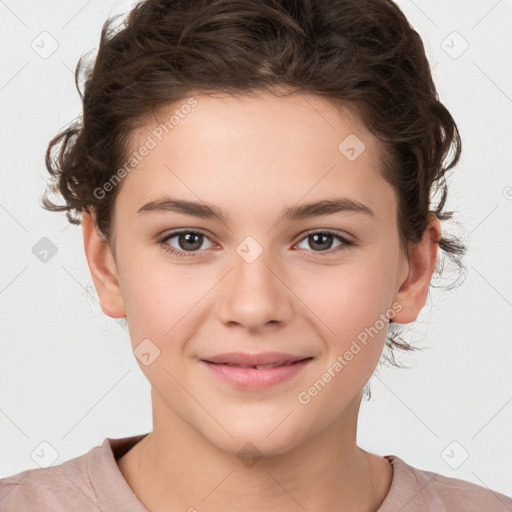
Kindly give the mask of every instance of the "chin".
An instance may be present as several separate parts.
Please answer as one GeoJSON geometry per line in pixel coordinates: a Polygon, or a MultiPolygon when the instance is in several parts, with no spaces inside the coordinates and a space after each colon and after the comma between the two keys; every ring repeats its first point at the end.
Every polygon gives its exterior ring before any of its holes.
{"type": "Polygon", "coordinates": [[[302,443],[306,441],[308,437],[302,429],[292,428],[289,424],[286,429],[284,424],[278,425],[282,418],[277,421],[273,422],[273,426],[269,428],[270,422],[266,421],[259,423],[253,421],[250,425],[246,424],[237,426],[239,428],[227,427],[233,437],[226,435],[219,439],[212,438],[210,434],[207,440],[219,448],[236,456],[244,463],[244,458],[247,457],[252,460],[273,456],[281,455],[290,452],[302,443]]]}
{"type": "Polygon", "coordinates": [[[300,444],[300,440],[296,439],[292,441],[290,438],[284,439],[270,440],[263,435],[259,436],[244,436],[236,437],[229,442],[222,446],[217,446],[221,449],[236,456],[244,465],[251,466],[245,462],[247,458],[254,461],[268,457],[283,455],[291,451],[300,444]]]}

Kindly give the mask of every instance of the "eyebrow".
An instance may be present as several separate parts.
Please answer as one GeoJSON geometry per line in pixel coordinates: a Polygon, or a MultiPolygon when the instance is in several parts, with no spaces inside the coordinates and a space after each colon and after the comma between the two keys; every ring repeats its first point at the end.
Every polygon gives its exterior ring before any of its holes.
{"type": "MultiPolygon", "coordinates": [[[[312,217],[331,215],[339,213],[362,213],[370,216],[375,217],[374,212],[367,206],[357,201],[348,198],[336,197],[334,198],[287,207],[282,214],[279,220],[297,221],[312,217]]],[[[230,215],[218,207],[209,203],[175,199],[170,197],[164,197],[159,199],[153,200],[148,202],[138,209],[137,213],[162,212],[174,212],[205,219],[215,218],[226,224],[230,215]]]]}

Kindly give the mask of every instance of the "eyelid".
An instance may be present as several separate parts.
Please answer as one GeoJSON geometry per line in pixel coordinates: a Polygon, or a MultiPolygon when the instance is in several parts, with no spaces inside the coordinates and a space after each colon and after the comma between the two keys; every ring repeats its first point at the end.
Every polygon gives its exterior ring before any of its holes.
{"type": "Polygon", "coordinates": [[[310,230],[303,233],[298,241],[300,242],[305,238],[313,234],[319,233],[323,233],[330,234],[337,237],[347,240],[347,242],[355,243],[355,238],[350,235],[346,232],[333,229],[325,228],[324,229],[320,228],[316,228],[310,230]]]}
{"type": "MultiPolygon", "coordinates": [[[[321,233],[325,233],[342,238],[344,238],[349,242],[355,242],[354,238],[346,233],[337,230],[326,228],[314,228],[302,233],[300,238],[298,238],[294,245],[304,240],[304,239],[312,234],[321,233]]],[[[157,237],[160,242],[166,241],[181,233],[196,233],[204,235],[207,238],[213,243],[218,244],[212,240],[212,235],[208,232],[200,228],[179,228],[161,236],[157,237]]]]}
{"type": "Polygon", "coordinates": [[[200,228],[180,228],[169,231],[168,233],[157,236],[160,241],[172,238],[173,237],[182,233],[194,233],[201,234],[208,238],[209,240],[213,242],[212,238],[216,238],[212,234],[205,230],[200,228]]]}
{"type": "MultiPolygon", "coordinates": [[[[356,243],[352,236],[338,230],[326,228],[314,228],[302,233],[300,238],[293,244],[295,246],[314,234],[329,234],[338,239],[342,244],[334,249],[329,249],[325,251],[309,251],[321,256],[328,256],[335,253],[340,250],[352,248],[356,243]]],[[[214,245],[219,245],[212,239],[213,237],[206,231],[200,228],[179,228],[158,237],[158,241],[161,247],[169,240],[177,236],[182,233],[193,233],[202,235],[214,245]]],[[[192,257],[206,251],[205,250],[189,251],[183,251],[168,245],[169,248],[164,248],[165,251],[175,255],[186,257],[192,257]]]]}

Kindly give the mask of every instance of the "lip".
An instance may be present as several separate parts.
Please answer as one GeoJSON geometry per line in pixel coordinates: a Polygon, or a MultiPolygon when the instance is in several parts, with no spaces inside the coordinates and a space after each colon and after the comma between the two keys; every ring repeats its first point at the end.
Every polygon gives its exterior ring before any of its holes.
{"type": "Polygon", "coordinates": [[[221,364],[228,364],[240,366],[273,365],[281,365],[298,361],[309,357],[311,356],[284,353],[278,352],[254,353],[233,352],[229,353],[225,353],[203,358],[201,360],[213,363],[221,364]]]}
{"type": "Polygon", "coordinates": [[[269,353],[255,354],[235,353],[223,354],[199,360],[201,364],[207,368],[218,379],[229,384],[237,389],[252,390],[266,389],[288,380],[297,375],[314,359],[309,356],[300,356],[273,352],[269,353]],[[273,367],[261,368],[255,366],[269,366],[273,367]]]}

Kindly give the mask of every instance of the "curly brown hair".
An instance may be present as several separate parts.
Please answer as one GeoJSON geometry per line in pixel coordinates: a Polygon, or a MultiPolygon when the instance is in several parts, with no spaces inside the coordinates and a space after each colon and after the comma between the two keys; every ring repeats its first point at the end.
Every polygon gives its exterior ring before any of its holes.
{"type": "MultiPolygon", "coordinates": [[[[197,91],[226,92],[233,95],[261,91],[275,92],[279,87],[320,95],[335,105],[353,107],[372,134],[385,144],[382,174],[399,194],[397,224],[403,249],[408,253],[409,244],[421,241],[431,211],[441,220],[451,219],[454,213],[443,211],[447,197],[446,172],[459,161],[461,146],[460,135],[452,116],[439,100],[421,38],[395,3],[390,0],[147,0],[137,4],[128,15],[121,29],[115,27],[116,15],[105,22],[95,62],[85,70],[85,87],[82,95],[79,84],[84,62],[83,55],[78,61],[75,74],[76,86],[83,103],[83,114],[50,141],[46,155],[46,166],[52,178],[42,199],[43,209],[65,212],[71,224],[80,224],[82,211],[94,212],[97,229],[107,243],[113,245],[112,214],[120,186],[114,187],[103,198],[94,192],[112,177],[126,159],[131,136],[147,117],[197,91]],[[66,203],[60,206],[49,200],[48,193],[60,194],[66,203]],[[430,210],[433,197],[440,192],[440,198],[436,207],[430,210]]],[[[391,323],[388,330],[386,360],[397,366],[393,349],[413,350],[417,348],[403,340],[403,325],[391,323]]],[[[458,238],[443,235],[436,243],[464,274],[461,258],[467,249],[458,238]]],[[[440,276],[445,256],[435,270],[440,276]]]]}

